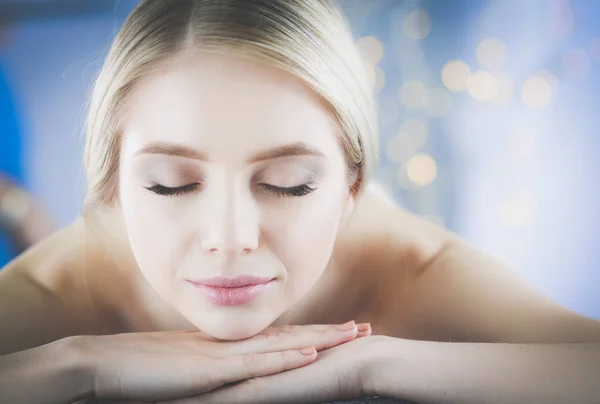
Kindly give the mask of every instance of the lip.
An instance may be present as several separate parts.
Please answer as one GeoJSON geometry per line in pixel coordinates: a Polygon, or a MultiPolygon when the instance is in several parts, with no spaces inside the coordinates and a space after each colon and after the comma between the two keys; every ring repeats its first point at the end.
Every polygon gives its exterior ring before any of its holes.
{"type": "Polygon", "coordinates": [[[214,304],[220,306],[237,306],[247,304],[259,297],[273,282],[276,278],[267,278],[243,275],[233,278],[216,277],[197,280],[188,280],[205,298],[214,304]]]}
{"type": "Polygon", "coordinates": [[[258,277],[246,275],[242,275],[234,278],[217,277],[194,280],[190,280],[190,282],[196,285],[225,288],[234,288],[264,284],[272,280],[273,278],[258,277]]]}

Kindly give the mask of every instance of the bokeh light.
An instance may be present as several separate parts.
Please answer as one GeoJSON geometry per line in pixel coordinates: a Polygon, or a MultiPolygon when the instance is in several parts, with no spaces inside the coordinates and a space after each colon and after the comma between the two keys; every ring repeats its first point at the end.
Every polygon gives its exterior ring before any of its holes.
{"type": "Polygon", "coordinates": [[[406,36],[413,39],[423,39],[427,37],[431,32],[432,28],[432,22],[429,13],[424,9],[420,8],[413,11],[407,16],[403,22],[403,30],[406,36]]]}
{"type": "Polygon", "coordinates": [[[371,65],[372,64],[366,64],[365,67],[371,85],[375,92],[378,93],[382,91],[385,86],[385,73],[380,67],[371,65]]]}
{"type": "Polygon", "coordinates": [[[562,59],[563,67],[564,72],[567,77],[574,78],[582,78],[586,76],[590,69],[590,59],[588,55],[584,50],[580,49],[574,49],[569,51],[564,54],[562,59]]]}
{"type": "Polygon", "coordinates": [[[367,36],[359,39],[356,43],[359,53],[364,61],[370,64],[375,65],[379,63],[382,59],[384,54],[384,49],[383,45],[380,40],[375,37],[371,36],[367,36]]]}
{"type": "Polygon", "coordinates": [[[389,158],[396,163],[401,163],[405,162],[424,145],[427,143],[429,132],[427,125],[421,121],[413,118],[414,119],[408,119],[400,128],[397,134],[390,139],[387,144],[386,151],[389,158]]]}
{"type": "Polygon", "coordinates": [[[546,107],[552,99],[552,88],[549,82],[544,77],[536,75],[527,79],[523,85],[521,91],[521,100],[529,107],[538,109],[546,107]]]}
{"type": "Polygon", "coordinates": [[[406,140],[402,135],[402,133],[398,133],[390,138],[387,143],[386,148],[386,153],[390,160],[396,163],[401,163],[406,160],[411,153],[407,150],[406,145],[406,140]]]}
{"type": "Polygon", "coordinates": [[[469,95],[477,101],[484,102],[493,100],[500,94],[496,77],[489,72],[485,71],[477,71],[468,79],[468,89],[469,95]]]}
{"type": "Polygon", "coordinates": [[[447,90],[443,88],[437,88],[429,90],[428,95],[428,102],[426,107],[426,111],[430,116],[439,117],[446,115],[451,111],[452,107],[452,97],[451,93],[447,90]]]}
{"type": "Polygon", "coordinates": [[[403,163],[396,169],[396,182],[399,189],[404,190],[408,190],[416,188],[416,186],[410,179],[408,175],[407,168],[407,163],[403,163]]]}
{"type": "Polygon", "coordinates": [[[376,67],[369,63],[365,63],[364,65],[366,70],[369,81],[369,82],[373,88],[376,86],[377,76],[376,67]]]}
{"type": "Polygon", "coordinates": [[[476,59],[480,66],[487,68],[495,68],[501,66],[505,61],[507,54],[507,47],[504,42],[496,38],[487,38],[478,45],[476,51],[476,59]]]}
{"type": "Polygon", "coordinates": [[[399,97],[400,101],[405,108],[409,110],[417,110],[425,108],[427,105],[429,96],[427,86],[423,83],[419,81],[408,81],[403,84],[399,92],[399,97]]]}
{"type": "Polygon", "coordinates": [[[546,81],[549,84],[553,94],[557,93],[559,83],[559,79],[553,74],[546,70],[542,70],[537,73],[536,72],[536,76],[540,77],[546,81]]]}
{"type": "Polygon", "coordinates": [[[550,35],[556,38],[563,39],[570,37],[573,33],[574,29],[574,23],[573,12],[569,3],[569,0],[551,0],[549,3],[550,9],[548,15],[548,28],[550,35]]]}
{"type": "Polygon", "coordinates": [[[386,95],[388,96],[380,96],[378,101],[379,121],[383,129],[389,127],[393,127],[399,116],[402,108],[395,96],[386,95]]]}
{"type": "Polygon", "coordinates": [[[400,132],[404,133],[412,139],[414,139],[413,144],[418,144],[417,148],[425,144],[428,138],[429,134],[428,126],[422,121],[414,118],[410,118],[405,121],[400,128],[400,132]]]}
{"type": "Polygon", "coordinates": [[[496,83],[498,88],[498,92],[495,101],[502,103],[507,103],[513,100],[514,94],[514,86],[512,78],[506,73],[502,73],[495,76],[496,78],[496,83]]]}
{"type": "Polygon", "coordinates": [[[471,69],[466,63],[460,60],[453,60],[446,63],[442,70],[442,80],[447,89],[454,92],[461,92],[467,90],[468,81],[471,76],[471,69]]]}
{"type": "Polygon", "coordinates": [[[409,179],[415,184],[419,186],[426,186],[432,183],[437,178],[437,165],[434,159],[430,156],[426,154],[417,154],[409,160],[406,167],[406,171],[409,179]]]}

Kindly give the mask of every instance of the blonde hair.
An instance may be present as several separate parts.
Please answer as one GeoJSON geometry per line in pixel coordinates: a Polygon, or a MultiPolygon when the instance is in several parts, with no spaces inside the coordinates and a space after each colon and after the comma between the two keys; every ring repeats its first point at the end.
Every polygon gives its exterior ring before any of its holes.
{"type": "Polygon", "coordinates": [[[298,77],[328,104],[339,126],[341,143],[351,172],[354,172],[353,192],[359,193],[376,163],[378,144],[376,117],[372,88],[344,17],[332,0],[142,0],[125,22],[115,39],[93,89],[86,128],[85,163],[89,190],[85,205],[110,204],[116,200],[118,193],[120,134],[126,102],[136,83],[151,73],[164,67],[170,59],[189,49],[218,50],[228,49],[261,60],[298,77]]]}

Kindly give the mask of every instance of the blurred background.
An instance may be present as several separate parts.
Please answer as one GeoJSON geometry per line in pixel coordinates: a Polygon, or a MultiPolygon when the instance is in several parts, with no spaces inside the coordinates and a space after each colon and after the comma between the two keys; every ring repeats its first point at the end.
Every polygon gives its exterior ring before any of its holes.
{"type": "MultiPolygon", "coordinates": [[[[374,85],[380,109],[381,161],[375,177],[405,208],[457,233],[482,250],[501,259],[546,294],[577,312],[600,319],[600,56],[600,1],[586,0],[341,0],[374,85]]],[[[0,267],[30,243],[79,216],[86,185],[82,169],[83,123],[88,92],[114,36],[137,0],[0,0],[0,174],[25,191],[4,199],[4,210],[34,203],[40,214],[26,218],[31,222],[17,249],[10,226],[0,234],[0,267]]]]}

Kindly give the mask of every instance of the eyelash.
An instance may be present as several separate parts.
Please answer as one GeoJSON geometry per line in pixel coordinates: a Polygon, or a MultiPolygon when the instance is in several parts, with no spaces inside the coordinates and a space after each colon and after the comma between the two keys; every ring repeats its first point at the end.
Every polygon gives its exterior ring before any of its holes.
{"type": "Polygon", "coordinates": [[[271,192],[280,197],[299,197],[304,196],[312,192],[316,189],[311,187],[307,184],[303,184],[298,186],[287,188],[283,188],[277,187],[267,184],[260,184],[267,192],[271,192]]]}
{"type": "Polygon", "coordinates": [[[197,188],[200,184],[194,183],[179,187],[173,188],[167,187],[157,184],[151,187],[145,188],[156,194],[163,196],[175,196],[180,195],[191,192],[197,188]]]}
{"type": "MultiPolygon", "coordinates": [[[[299,197],[304,196],[312,192],[317,189],[311,187],[307,184],[303,184],[295,187],[285,188],[276,187],[268,184],[260,184],[266,191],[274,194],[280,197],[299,197]]],[[[167,187],[157,184],[151,187],[147,187],[146,189],[158,195],[165,196],[176,196],[188,193],[193,191],[201,184],[194,183],[179,187],[173,188],[167,187]]]]}

